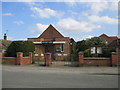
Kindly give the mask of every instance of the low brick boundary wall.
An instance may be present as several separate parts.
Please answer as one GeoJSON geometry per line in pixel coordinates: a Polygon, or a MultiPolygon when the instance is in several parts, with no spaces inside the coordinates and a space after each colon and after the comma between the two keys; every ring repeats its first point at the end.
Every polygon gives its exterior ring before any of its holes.
{"type": "Polygon", "coordinates": [[[96,65],[100,66],[98,65],[103,66],[113,66],[118,64],[118,57],[117,59],[118,55],[115,51],[113,54],[112,52],[111,58],[98,58],[92,57],[94,58],[90,57],[85,58],[83,54],[84,53],[79,53],[79,66],[87,65],[98,66],[96,65]]]}
{"type": "Polygon", "coordinates": [[[2,64],[6,64],[15,65],[21,65],[32,64],[32,53],[29,53],[29,57],[23,57],[23,53],[22,52],[18,52],[17,55],[17,57],[4,57],[0,58],[2,59],[2,64]]]}
{"type": "Polygon", "coordinates": [[[118,57],[117,56],[118,60],[118,64],[120,67],[120,47],[119,45],[116,49],[118,57]]]}
{"type": "Polygon", "coordinates": [[[16,65],[16,58],[14,57],[3,57],[1,58],[2,60],[2,64],[5,64],[16,65]]]}
{"type": "Polygon", "coordinates": [[[84,58],[84,65],[95,65],[106,66],[110,66],[111,64],[111,59],[109,58],[84,58]]]}

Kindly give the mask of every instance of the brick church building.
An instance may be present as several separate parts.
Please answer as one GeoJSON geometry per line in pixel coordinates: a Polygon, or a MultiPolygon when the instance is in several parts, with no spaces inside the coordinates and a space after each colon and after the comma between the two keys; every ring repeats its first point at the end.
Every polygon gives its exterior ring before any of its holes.
{"type": "Polygon", "coordinates": [[[70,56],[70,41],[71,41],[69,37],[65,37],[59,32],[51,25],[49,25],[49,26],[39,37],[35,38],[28,38],[28,41],[32,41],[35,45],[35,55],[34,55],[36,60],[38,60],[39,57],[39,60],[44,60],[44,54],[47,53],[51,53],[52,55],[52,60],[69,60],[70,56]]]}

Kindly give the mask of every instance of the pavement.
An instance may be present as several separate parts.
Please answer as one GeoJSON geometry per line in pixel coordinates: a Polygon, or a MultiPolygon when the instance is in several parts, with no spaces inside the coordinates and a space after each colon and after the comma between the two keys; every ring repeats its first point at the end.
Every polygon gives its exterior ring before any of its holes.
{"type": "Polygon", "coordinates": [[[2,87],[5,88],[118,88],[118,68],[116,67],[104,67],[100,66],[98,67],[94,66],[84,67],[70,67],[66,66],[60,67],[47,67],[35,65],[16,66],[14,66],[16,65],[3,65],[2,68],[2,87]]]}

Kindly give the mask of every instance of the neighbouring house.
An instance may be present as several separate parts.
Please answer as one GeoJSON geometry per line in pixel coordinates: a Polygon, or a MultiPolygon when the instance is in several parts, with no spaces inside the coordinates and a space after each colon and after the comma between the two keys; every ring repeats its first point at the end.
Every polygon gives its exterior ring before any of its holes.
{"type": "Polygon", "coordinates": [[[98,36],[105,41],[106,45],[113,47],[111,46],[117,46],[118,37],[116,36],[108,36],[105,34],[101,34],[103,35],[98,36]]]}
{"type": "Polygon", "coordinates": [[[52,60],[69,60],[70,58],[70,45],[71,39],[69,37],[65,37],[59,32],[51,25],[49,25],[49,26],[39,37],[35,38],[28,38],[28,41],[32,41],[35,45],[35,50],[34,59],[37,60],[44,60],[44,57],[45,53],[51,53],[52,55],[52,60]]]}
{"type": "Polygon", "coordinates": [[[0,39],[0,52],[4,52],[3,53],[5,52],[7,48],[10,44],[12,41],[8,40],[7,41],[7,37],[5,33],[4,35],[4,39],[0,39]]]}
{"type": "Polygon", "coordinates": [[[12,41],[8,40],[7,41],[7,37],[5,33],[4,35],[4,39],[0,39],[0,57],[2,57],[2,53],[6,53],[5,52],[12,41]]]}

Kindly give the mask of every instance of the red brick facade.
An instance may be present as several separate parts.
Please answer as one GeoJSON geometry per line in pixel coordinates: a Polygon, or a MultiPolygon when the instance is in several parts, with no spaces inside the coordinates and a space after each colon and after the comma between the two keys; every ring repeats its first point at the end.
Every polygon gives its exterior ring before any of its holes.
{"type": "Polygon", "coordinates": [[[28,38],[28,41],[33,41],[33,42],[35,45],[35,53],[34,57],[35,55],[34,59],[37,60],[44,60],[45,58],[45,53],[49,53],[53,54],[51,56],[52,60],[69,60],[70,56],[70,42],[71,42],[69,37],[65,37],[60,33],[51,25],[37,38],[28,38]]]}

